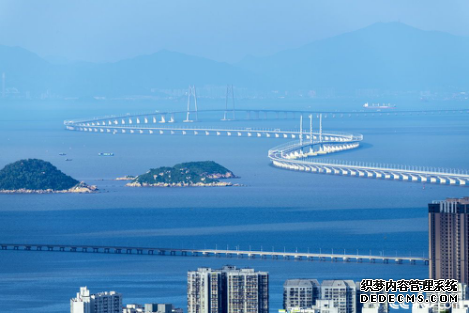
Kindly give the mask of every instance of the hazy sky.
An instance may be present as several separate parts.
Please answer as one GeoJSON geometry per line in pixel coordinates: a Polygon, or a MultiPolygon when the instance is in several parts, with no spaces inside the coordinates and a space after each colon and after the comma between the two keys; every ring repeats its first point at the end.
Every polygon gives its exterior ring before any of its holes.
{"type": "Polygon", "coordinates": [[[143,54],[153,53],[161,49],[166,49],[233,63],[248,54],[257,55],[268,55],[278,51],[303,45],[315,40],[358,29],[377,22],[399,21],[426,30],[438,30],[469,37],[469,1],[465,0],[323,0],[288,0],[283,1],[267,0],[237,0],[233,1],[211,0],[126,0],[0,0],[0,44],[24,47],[42,56],[59,56],[71,59],[100,62],[117,60],[143,54]]]}

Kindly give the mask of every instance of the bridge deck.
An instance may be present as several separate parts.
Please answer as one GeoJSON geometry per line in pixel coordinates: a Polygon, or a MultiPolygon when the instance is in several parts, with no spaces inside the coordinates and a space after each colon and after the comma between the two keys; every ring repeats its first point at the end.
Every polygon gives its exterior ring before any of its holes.
{"type": "Polygon", "coordinates": [[[51,244],[26,244],[0,243],[1,251],[44,251],[96,253],[131,254],[163,255],[167,254],[177,256],[186,256],[190,255],[195,256],[220,256],[231,257],[235,256],[240,257],[269,259],[304,260],[336,261],[341,260],[345,262],[353,261],[360,262],[367,261],[373,263],[377,261],[384,263],[394,262],[399,264],[406,262],[413,264],[419,263],[428,264],[428,259],[422,257],[402,256],[383,256],[351,254],[317,253],[291,252],[262,251],[217,249],[182,249],[154,247],[118,246],[88,245],[73,245],[51,244]]]}

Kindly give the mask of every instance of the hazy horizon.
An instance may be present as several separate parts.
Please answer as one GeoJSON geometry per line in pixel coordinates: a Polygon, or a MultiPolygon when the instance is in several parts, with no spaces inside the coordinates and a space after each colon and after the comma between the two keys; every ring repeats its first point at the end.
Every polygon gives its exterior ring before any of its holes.
{"type": "Polygon", "coordinates": [[[167,50],[223,62],[235,63],[250,55],[257,56],[267,56],[282,51],[300,47],[315,41],[358,30],[380,22],[399,22],[423,30],[439,31],[465,37],[469,37],[469,21],[466,17],[469,10],[469,2],[453,1],[454,5],[424,1],[382,1],[378,2],[366,0],[350,3],[346,1],[298,1],[294,4],[274,1],[220,3],[212,0],[200,2],[182,1],[139,1],[137,5],[124,1],[43,1],[39,2],[2,0],[0,4],[0,45],[23,47],[53,62],[85,61],[90,62],[112,62],[167,50]]]}

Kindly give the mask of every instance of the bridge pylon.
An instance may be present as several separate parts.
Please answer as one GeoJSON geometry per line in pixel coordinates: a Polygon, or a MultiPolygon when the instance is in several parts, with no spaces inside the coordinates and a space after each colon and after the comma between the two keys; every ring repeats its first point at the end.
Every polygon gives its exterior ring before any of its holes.
{"type": "Polygon", "coordinates": [[[194,104],[195,110],[194,108],[195,116],[195,121],[198,121],[198,111],[197,100],[196,89],[194,85],[190,86],[189,85],[188,94],[187,107],[186,120],[185,118],[184,122],[192,122],[194,121],[190,119],[191,108],[191,98],[195,99],[194,100],[194,104]]]}
{"type": "Polygon", "coordinates": [[[322,142],[323,141],[322,132],[322,114],[320,114],[319,117],[319,142],[322,142]]]}
{"type": "Polygon", "coordinates": [[[310,142],[312,145],[313,141],[313,116],[311,113],[309,116],[310,123],[309,128],[310,142]]]}
{"type": "Polygon", "coordinates": [[[232,109],[231,107],[232,116],[231,120],[234,120],[235,118],[235,109],[234,90],[233,85],[227,85],[226,93],[225,106],[224,116],[222,120],[222,121],[226,121],[231,119],[228,119],[228,115],[229,109],[228,110],[229,104],[230,101],[232,109]]]}
{"type": "Polygon", "coordinates": [[[304,145],[303,144],[303,115],[301,115],[300,118],[300,131],[299,136],[300,146],[304,145]]]}

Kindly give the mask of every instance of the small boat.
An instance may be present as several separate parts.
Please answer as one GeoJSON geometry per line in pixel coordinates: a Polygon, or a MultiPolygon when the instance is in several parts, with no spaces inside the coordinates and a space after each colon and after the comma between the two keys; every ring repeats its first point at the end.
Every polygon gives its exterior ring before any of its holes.
{"type": "Polygon", "coordinates": [[[71,161],[73,160],[68,158],[64,161],[71,161]]]}
{"type": "Polygon", "coordinates": [[[107,153],[101,152],[97,154],[100,156],[114,156],[114,153],[107,153]]]}
{"type": "Polygon", "coordinates": [[[67,154],[62,152],[58,154],[61,156],[65,156],[67,154]]]}

